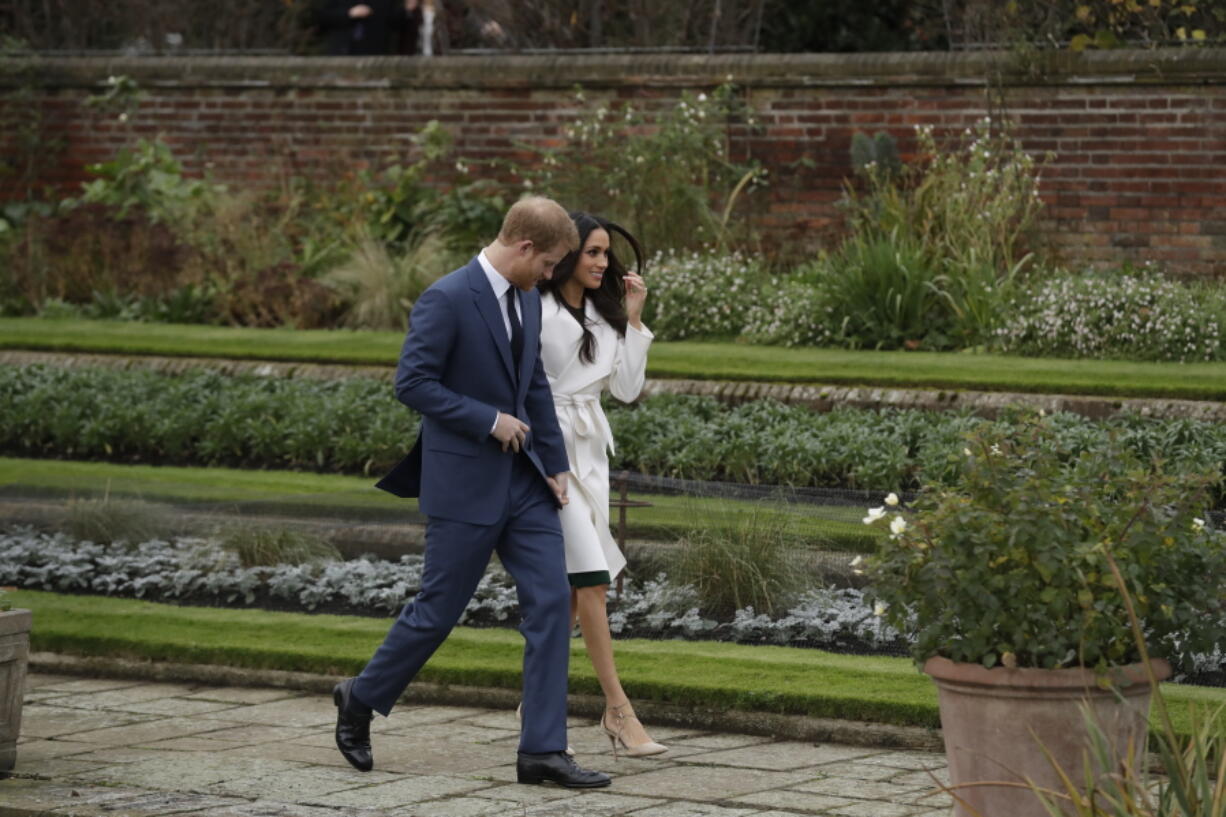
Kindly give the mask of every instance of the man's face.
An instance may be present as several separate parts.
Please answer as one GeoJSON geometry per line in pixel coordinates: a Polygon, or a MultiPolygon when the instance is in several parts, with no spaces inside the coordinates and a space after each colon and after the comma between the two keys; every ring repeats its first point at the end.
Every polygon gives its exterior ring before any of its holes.
{"type": "Polygon", "coordinates": [[[541,281],[551,277],[554,268],[568,252],[567,248],[563,245],[541,251],[530,241],[522,241],[517,247],[516,262],[508,277],[512,284],[521,290],[528,291],[532,289],[541,281]]]}

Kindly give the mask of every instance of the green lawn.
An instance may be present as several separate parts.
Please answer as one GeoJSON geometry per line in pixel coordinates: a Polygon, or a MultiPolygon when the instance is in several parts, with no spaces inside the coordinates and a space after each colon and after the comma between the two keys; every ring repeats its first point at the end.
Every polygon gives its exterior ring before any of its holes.
{"type": "MultiPolygon", "coordinates": [[[[374,478],[300,472],[135,465],[76,461],[9,458],[0,457],[0,495],[24,496],[137,498],[151,501],[201,505],[208,508],[246,514],[272,514],[311,517],[330,516],[356,520],[425,521],[418,513],[416,500],[398,499],[373,487],[374,478]]],[[[762,507],[750,501],[630,493],[630,499],[652,502],[652,507],[627,509],[627,535],[632,538],[675,539],[697,526],[742,520],[762,507]]],[[[807,547],[871,553],[875,539],[886,532],[864,526],[860,521],[865,509],[841,506],[788,505],[793,535],[807,547]]]]}
{"type": "MultiPolygon", "coordinates": [[[[390,622],[384,619],[172,606],[132,600],[19,591],[11,595],[16,605],[34,610],[32,649],[91,656],[106,656],[346,675],[358,672],[382,638],[390,622]]],[[[908,659],[838,655],[816,650],[715,643],[632,639],[617,641],[618,667],[632,697],[690,705],[868,721],[909,726],[935,727],[939,724],[935,688],[908,659]]],[[[521,685],[522,640],[515,630],[458,628],[422,671],[421,678],[432,682],[514,688],[521,685]]],[[[1179,729],[1187,731],[1190,705],[1215,706],[1226,702],[1226,690],[1165,684],[1161,689],[1179,729]]],[[[579,640],[573,641],[570,672],[572,692],[599,693],[599,687],[579,640]]]]}
{"type": "MultiPolygon", "coordinates": [[[[851,351],[828,349],[791,349],[730,343],[664,342],[653,345],[648,371],[651,377],[765,381],[878,386],[1226,400],[1226,362],[1185,364],[1027,358],[981,354],[851,351]]],[[[395,363],[402,338],[401,333],[334,330],[249,329],[104,321],[0,318],[0,348],[340,363],[389,366],[395,363]]]]}

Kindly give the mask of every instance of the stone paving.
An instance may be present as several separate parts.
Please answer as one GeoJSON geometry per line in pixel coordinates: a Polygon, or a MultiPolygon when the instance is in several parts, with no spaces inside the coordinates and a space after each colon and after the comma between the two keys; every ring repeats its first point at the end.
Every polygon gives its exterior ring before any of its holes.
{"type": "Polygon", "coordinates": [[[401,706],[388,719],[376,718],[373,731],[376,770],[366,775],[350,769],[333,746],[334,709],[329,696],[284,689],[101,679],[33,672],[28,678],[17,766],[10,778],[0,780],[0,817],[30,817],[34,815],[242,817],[481,817],[498,814],[525,817],[796,817],[803,814],[848,817],[948,817],[951,802],[933,783],[946,781],[941,754],[779,740],[768,737],[659,727],[650,731],[671,750],[658,758],[613,758],[608,741],[590,719],[572,718],[569,735],[582,764],[613,775],[612,787],[588,792],[514,783],[517,724],[513,711],[447,706],[401,706]]]}

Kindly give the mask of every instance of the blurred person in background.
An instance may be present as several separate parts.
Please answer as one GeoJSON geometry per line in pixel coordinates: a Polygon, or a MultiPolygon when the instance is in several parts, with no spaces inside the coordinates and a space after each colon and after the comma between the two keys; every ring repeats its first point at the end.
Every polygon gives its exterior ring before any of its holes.
{"type": "Polygon", "coordinates": [[[316,15],[316,21],[326,40],[326,54],[338,56],[372,56],[418,52],[418,33],[422,18],[422,0],[368,0],[358,3],[347,0],[324,0],[316,15]]]}

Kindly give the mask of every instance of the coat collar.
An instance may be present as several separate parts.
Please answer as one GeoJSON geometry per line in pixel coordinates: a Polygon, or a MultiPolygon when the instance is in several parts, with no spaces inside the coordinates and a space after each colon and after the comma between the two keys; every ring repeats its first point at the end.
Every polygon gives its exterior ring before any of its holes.
{"type": "Polygon", "coordinates": [[[548,324],[548,329],[542,332],[542,344],[556,344],[551,351],[555,356],[562,357],[565,361],[553,379],[553,386],[568,393],[577,392],[608,375],[619,338],[616,332],[599,314],[589,299],[585,299],[585,313],[590,329],[596,337],[597,361],[593,364],[586,364],[581,361],[577,352],[581,329],[573,317],[555,294],[542,299],[543,321],[548,324]]]}

